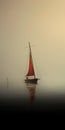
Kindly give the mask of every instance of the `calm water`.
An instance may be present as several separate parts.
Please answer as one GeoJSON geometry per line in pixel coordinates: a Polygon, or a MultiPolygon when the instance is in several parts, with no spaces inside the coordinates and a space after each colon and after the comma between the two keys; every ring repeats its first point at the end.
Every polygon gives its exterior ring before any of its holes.
{"type": "Polygon", "coordinates": [[[1,84],[0,89],[0,97],[3,98],[19,98],[23,99],[21,98],[28,100],[29,100],[32,95],[33,97],[34,95],[35,99],[39,96],[41,95],[39,85],[29,84],[28,85],[24,83],[22,84],[24,85],[20,84],[10,83],[11,84],[6,85],[8,84],[1,84]]]}
{"type": "Polygon", "coordinates": [[[14,99],[19,98],[24,100],[25,98],[26,101],[30,101],[30,100],[32,97],[35,101],[36,102],[39,98],[44,99],[42,98],[47,98],[51,96],[53,97],[55,95],[65,95],[65,91],[61,91],[60,89],[57,90],[56,88],[55,91],[49,88],[49,90],[47,86],[46,85],[46,89],[44,85],[43,84],[43,88],[40,84],[36,85],[30,84],[26,85],[23,81],[23,83],[16,83],[18,84],[12,83],[8,83],[8,87],[6,82],[6,84],[1,84],[0,87],[0,98],[7,99],[7,98],[10,99],[14,99]]]}
{"type": "MultiPolygon", "coordinates": [[[[54,109],[57,110],[61,108],[61,106],[65,104],[65,93],[63,94],[62,92],[60,93],[52,91],[49,91],[45,89],[45,87],[44,85],[42,89],[42,86],[40,84],[36,85],[30,84],[26,85],[24,82],[23,85],[22,85],[18,83],[17,84],[13,83],[9,83],[7,87],[7,84],[3,85],[4,84],[1,84],[0,89],[0,111],[6,110],[6,112],[10,111],[10,110],[14,112],[15,110],[15,114],[17,112],[23,112],[21,113],[25,112],[23,113],[28,112],[30,112],[30,110],[37,112],[41,110],[41,111],[46,110],[44,111],[49,110],[50,110],[50,108],[54,110],[54,109]]],[[[64,105],[63,108],[64,110],[64,105]]]]}

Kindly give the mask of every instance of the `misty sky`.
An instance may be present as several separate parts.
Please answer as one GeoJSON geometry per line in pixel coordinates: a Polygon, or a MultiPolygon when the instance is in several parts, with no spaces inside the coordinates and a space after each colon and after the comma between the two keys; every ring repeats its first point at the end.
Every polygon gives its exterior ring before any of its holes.
{"type": "Polygon", "coordinates": [[[30,41],[31,42],[33,58],[34,62],[34,66],[36,71],[37,76],[40,77],[40,83],[41,85],[52,86],[56,87],[61,85],[65,86],[65,1],[61,0],[0,0],[0,82],[5,82],[7,77],[8,77],[11,82],[16,82],[20,83],[23,82],[24,79],[27,72],[28,66],[28,52],[29,54],[28,45],[28,41],[30,41]]]}

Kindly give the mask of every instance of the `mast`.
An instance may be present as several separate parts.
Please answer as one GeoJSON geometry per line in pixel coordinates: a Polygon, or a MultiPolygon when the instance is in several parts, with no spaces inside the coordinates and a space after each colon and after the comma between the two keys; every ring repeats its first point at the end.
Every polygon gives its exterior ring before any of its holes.
{"type": "Polygon", "coordinates": [[[32,54],[31,50],[31,46],[29,41],[29,46],[30,54],[32,54]]]}

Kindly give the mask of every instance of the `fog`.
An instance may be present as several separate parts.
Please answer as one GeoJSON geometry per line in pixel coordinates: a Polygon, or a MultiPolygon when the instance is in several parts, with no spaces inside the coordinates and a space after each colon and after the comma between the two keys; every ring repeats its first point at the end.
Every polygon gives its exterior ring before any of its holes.
{"type": "Polygon", "coordinates": [[[47,92],[47,90],[60,91],[65,90],[65,42],[65,1],[61,0],[52,0],[54,1],[48,0],[34,0],[36,1],[30,0],[0,0],[0,85],[7,84],[6,80],[8,76],[9,84],[15,84],[17,89],[21,89],[19,88],[21,87],[17,88],[18,85],[22,87],[24,86],[24,79],[28,69],[28,59],[29,53],[28,42],[30,41],[32,49],[32,53],[33,57],[34,65],[36,76],[40,78],[39,85],[40,86],[39,90],[44,88],[47,92]]]}

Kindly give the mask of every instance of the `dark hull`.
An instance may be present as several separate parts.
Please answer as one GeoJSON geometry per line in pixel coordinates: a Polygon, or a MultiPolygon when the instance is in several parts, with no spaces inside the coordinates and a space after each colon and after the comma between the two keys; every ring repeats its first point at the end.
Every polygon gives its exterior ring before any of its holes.
{"type": "Polygon", "coordinates": [[[34,79],[27,79],[26,78],[25,83],[37,84],[38,79],[36,78],[34,79]]]}

